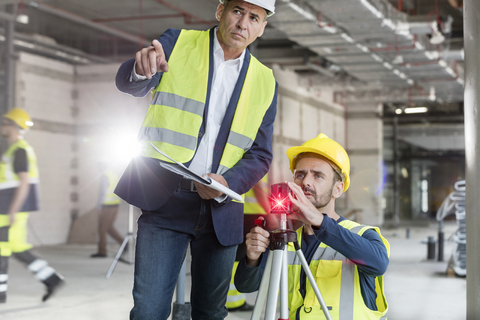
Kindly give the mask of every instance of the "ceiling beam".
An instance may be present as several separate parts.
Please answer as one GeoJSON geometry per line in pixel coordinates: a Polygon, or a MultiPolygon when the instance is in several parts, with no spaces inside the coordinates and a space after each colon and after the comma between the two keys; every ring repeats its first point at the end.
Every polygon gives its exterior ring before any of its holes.
{"type": "Polygon", "coordinates": [[[49,5],[44,3],[38,2],[30,2],[28,5],[40,11],[54,15],[68,20],[91,28],[112,35],[138,44],[141,46],[149,46],[151,43],[143,38],[108,26],[97,23],[82,17],[69,12],[49,5]]]}
{"type": "Polygon", "coordinates": [[[124,21],[141,20],[158,19],[175,18],[179,18],[184,17],[184,15],[180,13],[176,14],[172,14],[154,15],[130,16],[122,17],[100,18],[96,19],[92,19],[91,21],[99,23],[100,22],[109,22],[124,21]]]}
{"type": "Polygon", "coordinates": [[[208,21],[203,19],[188,12],[187,11],[180,8],[171,4],[164,0],[153,0],[165,6],[182,14],[186,17],[185,22],[187,24],[204,24],[210,27],[216,26],[217,22],[215,21],[208,21]],[[188,18],[192,19],[190,22],[188,18]]]}

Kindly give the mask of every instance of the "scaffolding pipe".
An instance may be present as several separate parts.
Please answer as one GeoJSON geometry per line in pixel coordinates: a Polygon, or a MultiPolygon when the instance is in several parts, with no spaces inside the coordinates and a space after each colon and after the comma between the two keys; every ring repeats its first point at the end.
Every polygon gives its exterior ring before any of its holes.
{"type": "Polygon", "coordinates": [[[15,55],[14,44],[15,20],[7,20],[6,24],[5,37],[5,57],[6,71],[5,75],[6,85],[5,89],[6,93],[5,98],[5,109],[7,109],[2,111],[7,111],[15,107],[15,84],[16,60],[15,55]]]}
{"type": "Polygon", "coordinates": [[[99,24],[64,10],[59,9],[41,2],[30,2],[29,4],[30,6],[39,10],[68,20],[100,31],[138,44],[141,46],[150,46],[151,42],[146,40],[142,38],[126,32],[107,26],[99,24]]]}

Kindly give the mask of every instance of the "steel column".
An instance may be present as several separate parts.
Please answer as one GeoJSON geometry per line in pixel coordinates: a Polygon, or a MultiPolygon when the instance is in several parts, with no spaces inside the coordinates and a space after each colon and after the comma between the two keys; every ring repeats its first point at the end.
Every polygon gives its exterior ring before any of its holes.
{"type": "Polygon", "coordinates": [[[466,0],[464,3],[464,34],[465,56],[465,94],[464,98],[465,120],[466,186],[467,254],[467,320],[480,319],[480,274],[478,271],[480,264],[480,253],[478,249],[480,245],[480,198],[478,194],[480,186],[480,128],[479,130],[480,120],[479,108],[480,100],[480,69],[478,65],[478,58],[480,55],[480,25],[478,22],[480,19],[480,1],[476,0],[466,0]]]}

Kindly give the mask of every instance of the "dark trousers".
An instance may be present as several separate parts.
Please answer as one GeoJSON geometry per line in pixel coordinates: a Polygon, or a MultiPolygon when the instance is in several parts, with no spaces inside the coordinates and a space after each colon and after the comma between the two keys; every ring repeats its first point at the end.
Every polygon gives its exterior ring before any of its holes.
{"type": "Polygon", "coordinates": [[[123,240],[119,233],[114,226],[114,224],[118,211],[119,205],[106,205],[108,206],[103,206],[99,215],[99,232],[98,253],[107,255],[107,234],[109,235],[116,241],[120,244],[122,244],[123,240]]]}
{"type": "Polygon", "coordinates": [[[192,280],[191,299],[191,316],[193,320],[218,320],[223,319],[228,315],[225,305],[237,246],[222,246],[217,239],[213,225],[209,200],[202,200],[196,192],[182,191],[173,195],[163,207],[153,212],[143,211],[138,221],[138,227],[136,247],[134,285],[133,292],[134,306],[130,314],[130,319],[137,320],[167,319],[170,313],[172,298],[177,278],[189,245],[191,250],[191,276],[192,280]]]}

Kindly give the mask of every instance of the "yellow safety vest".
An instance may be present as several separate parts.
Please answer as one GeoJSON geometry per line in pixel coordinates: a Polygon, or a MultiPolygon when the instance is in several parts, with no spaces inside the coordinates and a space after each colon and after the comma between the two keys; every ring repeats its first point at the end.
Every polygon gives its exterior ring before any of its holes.
{"type": "MultiPolygon", "coordinates": [[[[372,311],[365,304],[362,296],[357,266],[340,253],[321,242],[309,265],[327,307],[333,320],[350,320],[355,319],[362,320],[387,319],[388,304],[385,297],[383,283],[383,275],[375,278],[375,288],[377,295],[376,304],[379,311],[372,311]]],[[[305,300],[299,291],[300,286],[301,264],[295,253],[294,243],[289,243],[288,247],[289,301],[290,319],[297,319],[297,310],[300,319],[326,319],[316,296],[307,278],[305,300]]],[[[379,228],[361,225],[352,221],[344,220],[339,225],[361,236],[367,229],[373,229],[379,234],[387,250],[388,255],[390,255],[390,247],[388,242],[381,234],[379,228]]],[[[303,227],[297,230],[297,239],[300,244],[303,227]]]]}
{"type": "MultiPolygon", "coordinates": [[[[264,209],[258,202],[256,198],[253,188],[248,191],[248,192],[244,194],[244,214],[260,214],[265,215],[266,213],[264,209]]],[[[268,184],[268,174],[262,178],[262,181],[266,184],[268,184]]],[[[270,194],[268,189],[264,190],[260,191],[267,193],[265,194],[270,194]]]]}
{"type": "MultiPolygon", "coordinates": [[[[170,162],[151,147],[150,142],[178,162],[186,163],[192,159],[196,150],[206,102],[209,75],[210,37],[210,31],[182,30],[168,61],[170,71],[163,74],[159,85],[154,89],[151,103],[139,134],[139,139],[142,144],[142,156],[159,159],[170,162]]],[[[252,146],[264,116],[273,99],[275,91],[275,81],[272,71],[263,65],[252,55],[225,148],[223,152],[217,174],[222,174],[235,165],[252,146]]]]}
{"type": "Polygon", "coordinates": [[[120,204],[121,200],[120,199],[114,192],[116,185],[118,184],[119,178],[116,174],[112,172],[107,170],[107,171],[103,172],[107,179],[108,183],[107,189],[104,198],[102,205],[115,205],[120,204]]]}
{"type": "Polygon", "coordinates": [[[14,156],[15,152],[19,149],[25,149],[27,157],[28,163],[28,175],[30,184],[39,184],[39,176],[37,163],[37,159],[34,151],[32,147],[24,140],[20,139],[9,147],[7,151],[3,155],[0,164],[0,190],[3,190],[16,188],[21,184],[17,175],[14,171],[14,156]]]}

